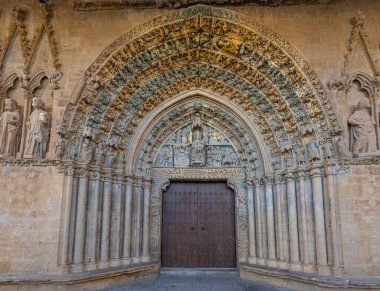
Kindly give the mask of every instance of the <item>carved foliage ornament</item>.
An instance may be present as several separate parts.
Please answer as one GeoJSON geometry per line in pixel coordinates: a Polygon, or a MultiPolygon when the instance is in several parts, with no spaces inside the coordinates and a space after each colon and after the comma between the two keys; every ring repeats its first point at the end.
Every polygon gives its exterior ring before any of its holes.
{"type": "Polygon", "coordinates": [[[127,1],[125,0],[74,0],[73,3],[74,8],[78,10],[89,10],[112,9],[120,9],[143,8],[181,8],[197,4],[218,5],[235,5],[248,4],[252,5],[275,6],[287,5],[310,4],[326,4],[330,2],[330,0],[179,0],[150,0],[146,1],[132,0],[127,1]]]}

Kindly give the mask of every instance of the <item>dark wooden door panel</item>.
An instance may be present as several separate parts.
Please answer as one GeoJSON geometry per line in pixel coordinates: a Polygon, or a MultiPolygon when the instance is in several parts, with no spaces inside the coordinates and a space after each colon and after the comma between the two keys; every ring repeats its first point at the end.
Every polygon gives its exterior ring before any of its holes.
{"type": "Polygon", "coordinates": [[[163,195],[163,221],[162,244],[162,266],[167,267],[236,267],[235,218],[234,196],[232,190],[229,189],[225,183],[219,182],[206,183],[186,182],[172,182],[168,190],[163,195]]]}

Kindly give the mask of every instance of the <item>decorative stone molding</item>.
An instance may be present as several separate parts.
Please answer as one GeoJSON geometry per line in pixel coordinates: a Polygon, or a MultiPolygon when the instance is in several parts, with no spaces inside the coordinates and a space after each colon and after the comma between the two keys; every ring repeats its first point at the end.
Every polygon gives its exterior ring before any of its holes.
{"type": "Polygon", "coordinates": [[[169,0],[153,0],[143,1],[135,0],[129,1],[111,0],[74,0],[73,5],[74,9],[82,11],[109,9],[125,9],[148,8],[175,8],[173,9],[181,8],[197,4],[203,4],[219,6],[222,5],[239,5],[246,4],[251,5],[270,6],[274,7],[283,5],[316,4],[328,4],[331,0],[183,0],[179,1],[169,0]]]}
{"type": "Polygon", "coordinates": [[[237,103],[241,108],[252,116],[254,123],[258,124],[274,155],[278,154],[280,147],[292,140],[297,141],[294,146],[303,143],[303,135],[313,135],[323,143],[340,134],[338,123],[333,109],[318,78],[305,61],[290,45],[272,32],[249,19],[230,11],[203,6],[196,6],[170,14],[165,19],[159,17],[145,25],[137,28],[117,39],[89,68],[73,94],[71,103],[67,108],[62,124],[66,132],[71,132],[67,137],[67,145],[78,142],[72,137],[82,135],[80,128],[72,125],[81,124],[94,130],[98,142],[102,143],[111,138],[117,140],[120,148],[127,149],[127,139],[121,137],[133,134],[135,126],[159,104],[170,97],[186,90],[201,88],[216,92],[237,103]],[[214,26],[211,39],[199,47],[197,39],[202,37],[202,33],[208,31],[214,26]],[[90,95],[88,90],[93,82],[107,85],[90,95]],[[163,48],[174,53],[168,57],[159,50],[163,48]],[[171,32],[163,39],[163,31],[171,32]],[[304,130],[309,124],[318,125],[304,130]],[[260,48],[264,48],[265,54],[264,59],[260,48]],[[222,37],[229,34],[229,40],[222,37]]]}

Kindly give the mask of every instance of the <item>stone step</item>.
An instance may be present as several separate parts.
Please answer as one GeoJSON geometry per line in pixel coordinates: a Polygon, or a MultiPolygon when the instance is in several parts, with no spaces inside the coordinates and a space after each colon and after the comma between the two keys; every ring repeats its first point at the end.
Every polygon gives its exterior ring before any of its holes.
{"type": "Polygon", "coordinates": [[[237,276],[239,274],[237,269],[235,268],[170,268],[164,267],[166,268],[161,268],[160,273],[160,275],[190,275],[188,276],[197,275],[235,275],[237,276]]]}

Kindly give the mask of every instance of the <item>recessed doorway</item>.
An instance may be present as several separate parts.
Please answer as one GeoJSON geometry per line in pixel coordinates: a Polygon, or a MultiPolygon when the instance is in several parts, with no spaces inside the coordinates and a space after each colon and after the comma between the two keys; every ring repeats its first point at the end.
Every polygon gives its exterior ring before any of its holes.
{"type": "Polygon", "coordinates": [[[229,268],[236,267],[235,211],[234,194],[225,182],[172,182],[166,192],[163,193],[163,206],[162,249],[161,255],[162,267],[208,268],[229,268]]]}

